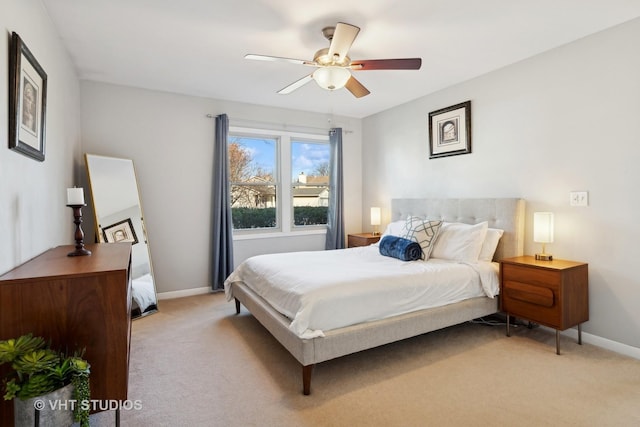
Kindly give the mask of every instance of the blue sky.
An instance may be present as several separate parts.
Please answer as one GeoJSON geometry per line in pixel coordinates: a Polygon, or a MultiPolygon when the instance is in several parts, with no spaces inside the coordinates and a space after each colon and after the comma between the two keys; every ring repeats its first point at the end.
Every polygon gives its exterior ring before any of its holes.
{"type": "MultiPolygon", "coordinates": [[[[328,144],[323,144],[311,143],[299,141],[292,143],[292,179],[295,179],[302,172],[308,175],[313,173],[316,168],[316,165],[329,162],[330,153],[328,144]]],[[[255,138],[242,137],[240,144],[252,154],[254,162],[264,170],[269,171],[273,171],[276,157],[276,141],[271,139],[255,138]]]]}

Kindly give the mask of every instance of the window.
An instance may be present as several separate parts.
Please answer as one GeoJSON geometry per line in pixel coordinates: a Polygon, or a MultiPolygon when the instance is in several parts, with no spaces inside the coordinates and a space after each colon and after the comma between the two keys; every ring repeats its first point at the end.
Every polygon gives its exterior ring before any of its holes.
{"type": "Polygon", "coordinates": [[[230,134],[228,139],[229,173],[233,225],[233,229],[261,228],[265,229],[278,227],[277,214],[277,200],[276,165],[278,139],[270,137],[234,135],[230,134]]]}
{"type": "Polygon", "coordinates": [[[330,152],[328,143],[321,143],[294,139],[291,143],[292,183],[292,203],[294,214],[293,226],[326,225],[329,200],[329,168],[330,152]]]}
{"type": "Polygon", "coordinates": [[[231,128],[228,140],[228,149],[230,166],[229,173],[233,226],[234,230],[243,232],[272,231],[287,232],[314,229],[325,229],[327,221],[329,182],[328,170],[330,154],[328,136],[314,135],[277,131],[242,128],[231,128]]]}

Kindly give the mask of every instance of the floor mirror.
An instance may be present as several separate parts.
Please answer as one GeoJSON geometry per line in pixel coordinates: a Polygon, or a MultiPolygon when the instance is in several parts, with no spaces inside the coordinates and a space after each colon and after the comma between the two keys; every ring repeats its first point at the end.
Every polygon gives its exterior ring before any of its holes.
{"type": "Polygon", "coordinates": [[[145,227],[141,199],[133,162],[131,159],[117,158],[91,154],[85,154],[85,158],[94,214],[96,239],[99,243],[132,242],[131,268],[132,288],[132,318],[138,318],[158,311],[157,297],[148,239],[145,227]]]}

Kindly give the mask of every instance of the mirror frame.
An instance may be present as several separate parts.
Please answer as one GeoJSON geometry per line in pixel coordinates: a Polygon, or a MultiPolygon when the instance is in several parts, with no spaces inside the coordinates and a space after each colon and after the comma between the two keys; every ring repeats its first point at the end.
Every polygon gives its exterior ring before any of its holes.
{"type": "MultiPolygon", "coordinates": [[[[148,257],[149,271],[153,284],[153,288],[155,300],[155,308],[142,312],[142,309],[138,315],[132,314],[132,319],[137,319],[158,312],[158,301],[156,281],[148,235],[144,221],[145,217],[141,197],[140,189],[134,163],[132,159],[122,158],[86,153],[84,156],[93,212],[95,239],[96,243],[109,243],[105,237],[104,229],[101,223],[96,206],[94,183],[91,172],[90,159],[104,159],[131,162],[136,193],[138,204],[140,211],[140,230],[136,233],[135,229],[130,219],[125,219],[110,225],[109,228],[116,229],[119,224],[134,242],[132,242],[132,265],[133,263],[133,244],[143,241],[145,243],[148,257]]],[[[132,287],[133,285],[133,275],[131,275],[132,287]]]]}

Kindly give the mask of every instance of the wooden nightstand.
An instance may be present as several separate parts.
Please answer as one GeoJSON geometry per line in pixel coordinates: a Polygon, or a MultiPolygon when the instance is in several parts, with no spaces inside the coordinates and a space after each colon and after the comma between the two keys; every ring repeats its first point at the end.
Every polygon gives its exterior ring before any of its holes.
{"type": "Polygon", "coordinates": [[[519,317],[549,327],[556,329],[556,353],[560,355],[559,340],[559,332],[578,325],[578,343],[582,345],[581,334],[581,323],[589,320],[588,293],[588,264],[580,262],[555,259],[551,261],[538,261],[532,255],[500,260],[500,296],[501,310],[507,314],[506,333],[510,337],[509,324],[509,316],[519,317]]]}
{"type": "Polygon", "coordinates": [[[359,233],[355,234],[348,234],[348,248],[354,247],[367,246],[377,242],[380,240],[380,234],[375,235],[371,233],[359,233]]]}

